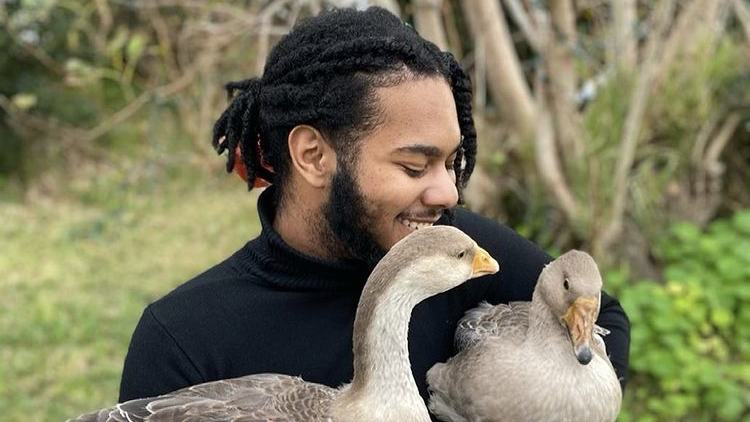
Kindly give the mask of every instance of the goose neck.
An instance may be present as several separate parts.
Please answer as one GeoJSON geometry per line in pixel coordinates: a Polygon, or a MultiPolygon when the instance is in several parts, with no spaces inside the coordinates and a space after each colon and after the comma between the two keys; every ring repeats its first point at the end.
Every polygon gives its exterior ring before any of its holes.
{"type": "Polygon", "coordinates": [[[552,333],[558,333],[561,335],[565,335],[565,330],[561,323],[560,319],[556,317],[554,313],[542,297],[538,290],[535,290],[533,294],[530,308],[529,321],[530,333],[543,333],[544,337],[550,338],[552,333]]]}
{"type": "Polygon", "coordinates": [[[414,380],[410,365],[408,347],[408,327],[412,310],[425,296],[419,296],[396,285],[390,285],[383,288],[365,288],[357,312],[354,329],[354,376],[346,395],[346,400],[350,402],[351,408],[381,409],[377,415],[369,415],[361,420],[391,420],[429,422],[430,418],[414,380]]]}

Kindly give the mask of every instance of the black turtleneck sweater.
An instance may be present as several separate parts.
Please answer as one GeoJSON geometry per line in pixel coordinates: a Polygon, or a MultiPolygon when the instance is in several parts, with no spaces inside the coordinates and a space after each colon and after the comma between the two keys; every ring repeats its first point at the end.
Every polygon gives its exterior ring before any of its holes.
{"type": "MultiPolygon", "coordinates": [[[[270,192],[260,195],[258,206],[262,228],[261,234],[223,262],[182,285],[146,308],[134,332],[125,362],[120,390],[120,401],[159,395],[187,386],[210,381],[266,372],[297,375],[306,380],[336,387],[352,379],[352,335],[353,321],[360,293],[368,275],[368,269],[359,264],[326,262],[304,255],[288,246],[272,228],[274,209],[270,192]]],[[[507,227],[467,211],[457,209],[453,224],[471,236],[500,263],[501,271],[495,275],[472,280],[454,289],[423,301],[414,309],[409,329],[409,351],[414,376],[423,397],[427,397],[425,373],[434,363],[445,361],[454,354],[453,337],[456,324],[466,311],[484,300],[494,303],[530,300],[536,280],[542,268],[551,258],[535,245],[507,227]]],[[[612,331],[605,339],[614,366],[623,384],[628,366],[629,324],[624,311],[616,300],[603,293],[598,324],[612,331]]]]}

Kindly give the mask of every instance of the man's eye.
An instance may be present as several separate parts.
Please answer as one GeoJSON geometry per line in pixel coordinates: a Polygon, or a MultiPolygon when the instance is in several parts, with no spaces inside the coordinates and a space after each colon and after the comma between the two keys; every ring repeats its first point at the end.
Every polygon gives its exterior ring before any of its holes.
{"type": "Polygon", "coordinates": [[[452,171],[456,170],[454,166],[456,157],[454,156],[453,156],[446,161],[445,165],[447,170],[452,171]]]}
{"type": "Polygon", "coordinates": [[[423,175],[425,171],[425,168],[415,168],[407,166],[402,166],[407,175],[411,177],[418,177],[423,175]]]}

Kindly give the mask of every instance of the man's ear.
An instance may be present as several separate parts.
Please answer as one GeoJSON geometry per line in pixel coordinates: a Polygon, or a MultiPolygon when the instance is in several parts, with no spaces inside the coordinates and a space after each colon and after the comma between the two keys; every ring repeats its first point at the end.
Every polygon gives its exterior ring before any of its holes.
{"type": "Polygon", "coordinates": [[[313,127],[308,125],[298,125],[291,130],[288,137],[288,144],[291,160],[294,170],[312,186],[318,188],[322,188],[326,186],[330,179],[330,175],[334,173],[336,169],[336,155],[331,145],[327,142],[319,131],[313,127]]]}

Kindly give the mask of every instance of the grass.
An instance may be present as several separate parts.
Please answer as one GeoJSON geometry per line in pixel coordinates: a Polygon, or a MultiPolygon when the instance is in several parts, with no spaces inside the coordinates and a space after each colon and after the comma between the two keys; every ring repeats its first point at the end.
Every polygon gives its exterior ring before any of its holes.
{"type": "Polygon", "coordinates": [[[60,421],[116,402],[122,365],[130,337],[144,307],[176,286],[224,258],[258,233],[259,225],[255,211],[256,194],[246,192],[241,182],[229,183],[219,169],[202,170],[192,167],[179,170],[173,168],[137,168],[94,172],[91,176],[69,181],[67,193],[53,199],[30,203],[0,202],[0,341],[0,413],[4,421],[60,421]]]}

